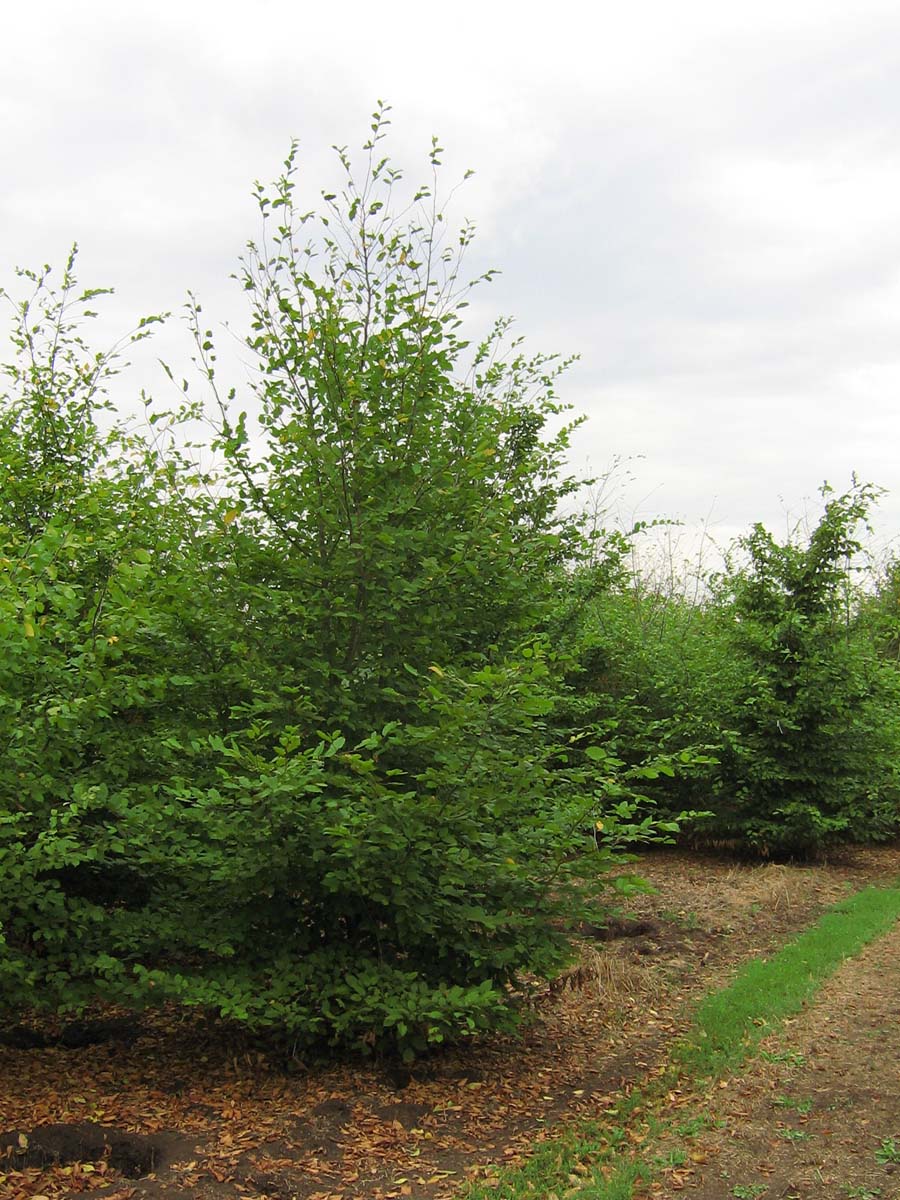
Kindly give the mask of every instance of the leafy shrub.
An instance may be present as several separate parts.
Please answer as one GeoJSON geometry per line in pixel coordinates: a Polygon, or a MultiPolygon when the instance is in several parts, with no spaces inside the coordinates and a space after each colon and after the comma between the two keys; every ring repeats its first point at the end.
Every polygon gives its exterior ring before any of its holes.
{"type": "Polygon", "coordinates": [[[734,678],[734,661],[724,650],[722,629],[704,604],[686,599],[676,588],[665,593],[651,588],[625,564],[627,544],[620,547],[619,571],[609,578],[609,562],[602,564],[603,580],[581,600],[589,585],[590,570],[577,573],[568,586],[576,598],[579,619],[568,628],[566,681],[569,694],[556,712],[560,726],[604,730],[607,747],[630,769],[653,764],[653,772],[641,785],[662,814],[675,817],[689,810],[707,810],[721,739],[721,712],[734,678]]]}
{"type": "Polygon", "coordinates": [[[873,574],[873,586],[860,596],[860,624],[864,626],[873,640],[882,658],[895,665],[900,663],[900,560],[891,555],[873,574]]]}
{"type": "Polygon", "coordinates": [[[895,667],[896,595],[890,570],[884,573],[874,596],[854,588],[850,565],[861,546],[854,535],[876,493],[858,486],[838,498],[827,491],[823,518],[805,541],[795,537],[782,546],[760,525],[738,544],[729,569],[696,601],[673,590],[658,591],[627,570],[623,553],[613,585],[590,595],[571,638],[570,699],[558,715],[563,724],[593,723],[607,728],[609,747],[629,766],[655,758],[660,774],[645,787],[662,816],[686,809],[712,810],[707,818],[690,825],[685,834],[696,843],[724,843],[745,854],[809,856],[836,842],[885,838],[896,833],[900,811],[897,773],[900,751],[895,667]]]}
{"type": "Polygon", "coordinates": [[[11,389],[2,402],[0,731],[6,751],[0,771],[0,1002],[76,1009],[97,996],[136,1006],[170,999],[310,1043],[402,1049],[408,1056],[440,1040],[513,1025],[523,974],[553,972],[565,959],[564,921],[595,903],[628,843],[672,836],[673,824],[654,820],[632,788],[653,768],[630,769],[586,731],[562,740],[552,721],[560,684],[542,641],[566,567],[583,553],[581,522],[558,515],[575,483],[560,473],[571,426],[550,437],[546,424],[561,412],[553,387],[564,364],[507,344],[505,321],[471,350],[460,333],[465,293],[457,272],[472,231],[464,229],[453,248],[430,188],[419,189],[405,225],[392,214],[399,174],[377,151],[387,120],[376,113],[360,189],[345,153],[346,192],[326,198],[317,245],[299,245],[318,219],[293,208],[295,150],[272,194],[258,188],[265,238],[249,250],[241,279],[250,297],[254,404],[241,412],[219,389],[213,341],[194,301],[189,316],[215,411],[194,400],[172,414],[151,409],[152,436],[101,431],[94,416],[116,357],[90,354],[75,320],[97,293],[78,293],[70,260],[59,296],[44,276],[30,276],[35,293],[18,307],[11,389]],[[177,443],[185,422],[213,419],[218,468],[203,475],[177,443]]]}
{"type": "Polygon", "coordinates": [[[810,855],[834,841],[884,838],[896,831],[900,814],[895,778],[900,754],[897,676],[879,657],[873,640],[858,616],[848,565],[860,548],[854,530],[866,517],[875,493],[870,487],[858,486],[837,497],[826,488],[824,513],[805,544],[795,540],[780,544],[760,525],[740,542],[748,561],[722,578],[720,596],[733,650],[744,675],[722,720],[728,732],[716,794],[716,830],[725,837],[738,837],[762,853],[810,855]]]}

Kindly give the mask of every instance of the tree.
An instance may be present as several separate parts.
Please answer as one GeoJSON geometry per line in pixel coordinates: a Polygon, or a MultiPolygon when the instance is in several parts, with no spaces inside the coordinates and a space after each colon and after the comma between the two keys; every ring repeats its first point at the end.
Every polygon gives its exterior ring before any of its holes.
{"type": "MultiPolygon", "coordinates": [[[[561,745],[549,722],[560,684],[541,634],[554,610],[556,584],[583,549],[580,520],[561,517],[560,503],[577,485],[561,471],[571,425],[551,436],[547,423],[562,412],[553,388],[565,361],[525,354],[502,320],[473,348],[461,334],[466,295],[458,277],[471,228],[451,239],[435,196],[440,149],[431,147],[432,185],[415,193],[405,218],[392,215],[401,175],[380,152],[388,120],[381,109],[374,116],[359,186],[344,150],[345,189],[317,217],[295,207],[295,146],[273,191],[256,187],[265,236],[249,249],[240,277],[251,306],[252,405],[218,391],[214,341],[194,300],[188,310],[199,362],[214,396],[216,473],[200,473],[167,441],[101,431],[85,413],[83,479],[62,508],[42,465],[33,474],[50,499],[35,539],[7,554],[16,571],[2,630],[13,662],[30,664],[5,712],[8,739],[0,840],[0,919],[8,950],[0,975],[0,998],[64,1008],[99,996],[135,1006],[168,999],[289,1036],[293,1043],[400,1048],[408,1057],[437,1042],[514,1024],[523,973],[551,974],[569,954],[563,921],[596,902],[623,845],[672,833],[643,813],[615,758],[581,732],[561,745]],[[26,591],[35,617],[20,623],[26,591]],[[319,245],[299,240],[318,229],[319,245]]],[[[43,426],[56,412],[44,393],[8,396],[6,406],[43,426]]],[[[207,416],[201,399],[172,414],[151,412],[151,430],[207,416]]],[[[83,412],[75,401],[59,411],[73,425],[83,412]]]]}
{"type": "MultiPolygon", "coordinates": [[[[492,273],[462,284],[461,266],[474,232],[469,225],[451,234],[437,196],[441,149],[434,141],[430,156],[431,180],[396,214],[403,176],[380,151],[389,124],[383,108],[375,112],[359,184],[346,150],[338,151],[346,182],[341,195],[325,194],[322,212],[300,210],[296,202],[297,147],[293,146],[273,190],[256,185],[265,237],[248,249],[240,278],[250,300],[253,410],[234,414],[228,398],[219,397],[218,447],[226,460],[237,519],[232,534],[249,566],[253,558],[268,599],[259,636],[281,638],[288,666],[324,706],[323,715],[366,728],[395,704],[403,664],[476,663],[491,646],[510,647],[535,626],[552,595],[553,571],[580,552],[580,522],[560,518],[560,501],[578,485],[560,475],[572,425],[547,438],[547,422],[562,411],[553,387],[567,363],[554,356],[526,356],[517,340],[506,348],[509,322],[501,319],[475,349],[462,335],[468,293],[492,273]]],[[[201,362],[210,383],[217,388],[214,344],[196,303],[190,312],[201,362]]]]}
{"type": "Polygon", "coordinates": [[[739,543],[747,556],[746,565],[732,569],[722,580],[720,596],[743,678],[724,717],[726,743],[717,790],[717,831],[724,836],[738,836],[759,852],[810,856],[834,841],[888,836],[898,825],[895,778],[900,733],[895,715],[897,700],[896,678],[880,661],[867,630],[858,622],[850,573],[852,557],[862,549],[855,533],[878,493],[870,485],[856,485],[837,497],[826,486],[824,513],[804,544],[794,539],[780,545],[761,524],[739,543]]]}

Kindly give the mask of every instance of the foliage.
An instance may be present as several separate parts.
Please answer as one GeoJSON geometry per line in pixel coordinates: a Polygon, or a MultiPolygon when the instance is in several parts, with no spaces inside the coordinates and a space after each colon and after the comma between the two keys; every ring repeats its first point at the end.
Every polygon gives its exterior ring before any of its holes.
{"type": "Polygon", "coordinates": [[[894,1137],[883,1138],[879,1148],[875,1153],[875,1161],[881,1165],[896,1164],[900,1163],[900,1146],[894,1137]]]}
{"type": "Polygon", "coordinates": [[[876,492],[870,487],[856,485],[840,497],[825,489],[825,511],[805,544],[794,539],[780,545],[760,524],[740,543],[747,556],[746,565],[735,567],[719,582],[723,618],[728,622],[729,640],[744,675],[724,715],[726,743],[716,790],[716,833],[739,838],[761,852],[808,855],[837,840],[889,837],[898,823],[896,779],[900,733],[896,716],[897,676],[879,657],[864,624],[859,621],[850,575],[852,557],[861,549],[854,530],[866,517],[876,492]]]}
{"type": "Polygon", "coordinates": [[[363,733],[416,692],[402,664],[478,664],[491,647],[510,648],[536,626],[551,599],[555,570],[581,553],[581,521],[560,516],[560,501],[578,485],[561,474],[573,424],[548,437],[548,422],[565,411],[555,398],[555,382],[568,363],[553,356],[527,356],[502,319],[476,347],[461,336],[469,291],[491,275],[463,284],[459,273],[474,230],[449,231],[437,196],[441,148],[433,142],[430,158],[431,181],[402,201],[403,176],[380,151],[388,119],[376,111],[360,184],[346,151],[338,151],[346,183],[342,194],[326,194],[321,214],[296,206],[296,145],[272,190],[256,185],[264,238],[249,245],[239,279],[250,301],[253,411],[239,411],[219,393],[214,342],[196,302],[189,311],[202,369],[219,402],[217,446],[224,458],[235,520],[231,539],[259,582],[264,615],[255,623],[261,638],[282,640],[281,666],[302,681],[319,713],[363,733]]]}
{"type": "Polygon", "coordinates": [[[569,572],[555,631],[565,672],[566,692],[555,714],[561,728],[601,730],[605,746],[627,769],[642,771],[641,789],[659,816],[676,819],[683,829],[703,831],[721,736],[719,696],[728,691],[733,675],[733,659],[723,652],[722,632],[699,595],[677,585],[673,570],[650,577],[642,572],[639,541],[651,527],[642,522],[627,532],[603,529],[602,514],[593,513],[596,538],[589,561],[569,572]]]}
{"type": "MultiPolygon", "coordinates": [[[[6,1003],[82,1004],[104,986],[120,945],[136,945],[135,925],[166,866],[154,847],[154,824],[160,824],[155,787],[175,769],[177,754],[165,741],[176,729],[201,728],[216,684],[187,676],[198,658],[184,627],[190,616],[190,574],[182,575],[185,515],[177,495],[144,447],[117,428],[101,436],[96,414],[107,406],[104,389],[122,365],[118,347],[107,353],[90,352],[79,331],[99,291],[78,289],[72,252],[57,291],[48,272],[22,272],[31,293],[14,307],[14,362],[5,369],[12,386],[3,398],[1,422],[3,470],[0,482],[0,724],[4,753],[0,774],[0,993],[6,1003]]],[[[128,341],[143,338],[158,318],[147,318],[128,341]]]]}
{"type": "Polygon", "coordinates": [[[860,597],[860,618],[882,657],[893,664],[900,664],[900,560],[892,555],[873,572],[872,586],[860,597]]]}
{"type": "Polygon", "coordinates": [[[561,472],[571,426],[549,434],[561,361],[525,355],[502,321],[471,350],[460,334],[466,291],[457,280],[470,229],[450,242],[432,185],[415,193],[407,223],[392,215],[401,176],[379,152],[387,119],[376,113],[359,187],[344,151],[345,193],[326,197],[318,246],[298,243],[317,219],[294,208],[295,149],[273,193],[256,189],[266,236],[249,250],[240,278],[251,302],[252,405],[235,413],[233,395],[219,393],[215,349],[196,300],[188,308],[203,377],[216,399],[213,414],[192,398],[172,414],[150,408],[147,434],[99,425],[95,408],[118,359],[88,352],[76,318],[97,292],[78,293],[70,260],[59,296],[45,274],[29,277],[35,293],[17,308],[11,388],[3,400],[0,636],[3,640],[0,789],[0,1002],[78,1009],[97,996],[136,1007],[169,999],[288,1036],[298,1048],[322,1043],[416,1053],[437,1042],[515,1024],[525,972],[552,973],[566,958],[565,921],[590,911],[631,842],[671,838],[676,825],[656,820],[633,788],[655,771],[652,762],[626,765],[603,743],[603,729],[559,730],[559,667],[546,648],[558,584],[584,550],[580,520],[561,517],[560,502],[576,485],[561,472]],[[196,419],[212,419],[218,467],[203,473],[178,440],[196,419]]]}
{"type": "MultiPolygon", "coordinates": [[[[851,566],[859,545],[854,533],[875,495],[873,488],[857,487],[837,498],[827,491],[824,516],[805,542],[798,536],[781,546],[762,526],[756,526],[731,555],[729,570],[692,598],[677,589],[655,586],[626,568],[624,546],[609,585],[589,594],[571,638],[570,701],[559,715],[563,723],[593,722],[608,729],[608,745],[628,765],[652,755],[670,764],[648,788],[661,814],[688,809],[713,810],[687,832],[694,841],[725,843],[741,854],[809,856],[838,841],[891,837],[898,825],[897,767],[900,751],[893,641],[896,635],[896,594],[890,568],[883,573],[874,596],[855,586],[851,566]]],[[[589,592],[589,568],[575,574],[582,593],[589,592]]]]}
{"type": "MultiPolygon", "coordinates": [[[[715,807],[709,834],[764,853],[808,854],[838,838],[884,837],[897,828],[897,670],[883,655],[894,634],[889,582],[865,603],[851,589],[847,564],[874,493],[862,487],[829,501],[809,541],[780,545],[759,526],[742,543],[746,556],[701,603],[651,589],[628,568],[629,538],[603,533],[571,508],[577,482],[564,473],[571,431],[554,390],[567,361],[526,354],[503,320],[472,346],[462,332],[471,285],[459,281],[472,230],[449,233],[437,196],[440,148],[431,147],[431,181],[402,205],[403,177],[380,152],[388,121],[379,109],[365,147],[361,184],[347,152],[338,151],[346,185],[317,215],[296,207],[296,146],[274,188],[256,187],[264,237],[250,246],[238,277],[250,303],[248,396],[221,390],[214,341],[195,299],[187,307],[204,393],[168,413],[147,400],[148,428],[139,433],[117,421],[105,394],[129,339],[106,354],[91,352],[80,331],[101,291],[78,289],[71,256],[57,291],[48,272],[23,273],[30,295],[14,303],[13,349],[0,425],[0,1005],[77,1009],[99,997],[134,1007],[165,1001],[201,1008],[304,1048],[324,1044],[414,1055],[440,1042],[516,1025],[529,975],[550,975],[566,961],[566,926],[639,884],[622,870],[635,844],[671,840],[692,809],[715,807]],[[209,446],[185,441],[199,421],[213,425],[209,446]]],[[[143,339],[160,318],[149,317],[130,336],[143,339]]]]}
{"type": "Polygon", "coordinates": [[[639,577],[624,575],[611,587],[599,590],[582,610],[579,625],[572,639],[572,663],[566,677],[573,696],[560,716],[566,723],[591,722],[606,729],[609,747],[631,766],[652,759],[659,767],[655,780],[646,786],[664,812],[707,808],[720,740],[718,697],[729,688],[734,661],[723,651],[721,631],[705,607],[676,593],[665,595],[645,587],[639,577]]]}

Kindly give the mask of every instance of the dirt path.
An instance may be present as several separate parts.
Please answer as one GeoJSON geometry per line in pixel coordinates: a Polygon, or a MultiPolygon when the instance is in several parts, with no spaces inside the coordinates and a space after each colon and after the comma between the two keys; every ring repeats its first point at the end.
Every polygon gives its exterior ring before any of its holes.
{"type": "Polygon", "coordinates": [[[840,968],[822,987],[812,1006],[761,1045],[761,1053],[743,1074],[730,1080],[728,1088],[718,1088],[710,1110],[723,1124],[716,1132],[703,1135],[692,1148],[693,1156],[706,1162],[670,1172],[667,1180],[655,1189],[656,1194],[683,1194],[695,1200],[794,1198],[798,1200],[900,1200],[900,925],[840,968]]]}
{"type": "MultiPolygon", "coordinates": [[[[496,1163],[517,1162],[557,1124],[606,1109],[619,1089],[658,1068],[691,1000],[726,981],[738,963],[778,947],[854,888],[900,875],[900,848],[862,851],[828,867],[743,866],[675,852],[649,855],[637,867],[658,889],[630,903],[630,921],[585,938],[578,967],[558,986],[537,999],[537,1019],[521,1041],[497,1039],[445,1054],[406,1074],[365,1062],[288,1068],[242,1037],[173,1012],[149,1014],[139,1023],[124,1019],[100,1029],[95,1039],[45,1026],[45,1045],[0,1044],[0,1139],[6,1134],[10,1155],[0,1165],[0,1198],[107,1200],[437,1200],[455,1194],[468,1178],[489,1176],[496,1163]],[[120,1170],[104,1156],[46,1166],[27,1158],[37,1147],[33,1131],[56,1125],[65,1145],[89,1144],[117,1137],[124,1157],[120,1170]]],[[[703,1171],[708,1196],[727,1197],[733,1184],[703,1171]]],[[[700,1181],[696,1174],[666,1179],[669,1190],[700,1181]]]]}

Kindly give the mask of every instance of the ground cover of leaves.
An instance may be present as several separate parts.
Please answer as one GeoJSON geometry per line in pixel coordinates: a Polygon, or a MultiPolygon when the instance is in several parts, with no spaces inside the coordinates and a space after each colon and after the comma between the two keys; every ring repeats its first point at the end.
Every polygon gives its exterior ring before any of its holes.
{"type": "MultiPolygon", "coordinates": [[[[900,876],[900,848],[858,850],[827,866],[742,865],[675,851],[647,854],[637,867],[657,892],[628,901],[628,912],[606,931],[585,931],[578,962],[569,974],[535,999],[535,1021],[520,1040],[492,1039],[433,1058],[408,1072],[369,1062],[306,1065],[283,1062],[242,1036],[166,1010],[133,1021],[121,1014],[93,1013],[94,1024],[6,1029],[0,1043],[0,1197],[11,1200],[75,1197],[85,1200],[160,1200],[164,1198],[310,1200],[436,1200],[453,1195],[471,1178],[490,1178],[498,1164],[518,1162],[558,1124],[607,1109],[617,1093],[658,1072],[672,1038],[682,1029],[687,1002],[726,980],[736,964],[780,945],[855,887],[900,876]]],[[[668,1174],[664,1187],[707,1186],[706,1175],[668,1174]]],[[[718,1176],[710,1196],[727,1196],[732,1185],[718,1176]]]]}

